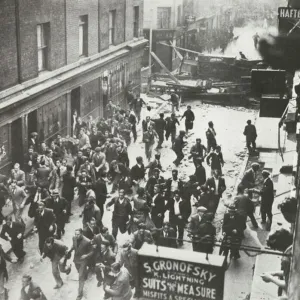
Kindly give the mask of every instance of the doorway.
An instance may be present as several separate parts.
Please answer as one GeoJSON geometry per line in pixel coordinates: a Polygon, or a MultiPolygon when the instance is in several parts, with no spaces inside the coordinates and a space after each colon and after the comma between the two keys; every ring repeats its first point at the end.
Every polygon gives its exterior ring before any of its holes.
{"type": "Polygon", "coordinates": [[[37,110],[35,110],[31,112],[28,115],[28,139],[29,141],[31,137],[31,133],[34,132],[38,132],[38,127],[37,123],[38,125],[37,118],[37,110]]]}
{"type": "Polygon", "coordinates": [[[17,162],[20,163],[21,167],[23,166],[23,162],[24,154],[23,150],[22,127],[22,120],[23,119],[19,118],[18,119],[12,122],[11,125],[11,156],[13,164],[17,162]]]}

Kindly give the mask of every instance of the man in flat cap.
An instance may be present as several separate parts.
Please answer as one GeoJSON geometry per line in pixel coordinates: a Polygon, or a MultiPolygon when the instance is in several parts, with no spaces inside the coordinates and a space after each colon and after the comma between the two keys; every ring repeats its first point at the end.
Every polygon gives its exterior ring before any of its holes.
{"type": "Polygon", "coordinates": [[[193,251],[200,252],[198,251],[199,245],[199,239],[200,231],[199,233],[200,225],[204,223],[204,216],[207,211],[206,207],[200,206],[197,209],[197,214],[191,217],[191,220],[189,226],[189,231],[193,241],[192,246],[193,244],[193,251]]]}

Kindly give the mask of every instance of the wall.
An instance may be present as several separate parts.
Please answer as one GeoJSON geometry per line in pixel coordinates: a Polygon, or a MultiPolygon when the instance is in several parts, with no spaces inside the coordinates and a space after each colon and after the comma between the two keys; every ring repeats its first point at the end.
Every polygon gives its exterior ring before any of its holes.
{"type": "Polygon", "coordinates": [[[134,6],[139,6],[139,28],[140,33],[142,33],[143,27],[143,11],[144,9],[143,4],[143,0],[126,0],[126,24],[125,29],[126,27],[126,32],[125,37],[126,41],[132,40],[134,32],[133,33],[134,13],[134,6]]]}
{"type": "Polygon", "coordinates": [[[17,48],[16,33],[16,29],[15,6],[14,1],[10,0],[4,0],[0,2],[0,42],[0,57],[2,58],[0,61],[0,91],[15,84],[17,84],[18,80],[17,48]]]}
{"type": "Polygon", "coordinates": [[[153,10],[152,15],[152,29],[157,29],[157,7],[171,7],[171,28],[176,28],[177,26],[177,9],[178,5],[183,5],[183,0],[163,0],[165,1],[157,0],[144,0],[144,23],[143,27],[146,28],[150,28],[151,26],[151,17],[150,19],[151,14],[151,10],[153,10]]]}

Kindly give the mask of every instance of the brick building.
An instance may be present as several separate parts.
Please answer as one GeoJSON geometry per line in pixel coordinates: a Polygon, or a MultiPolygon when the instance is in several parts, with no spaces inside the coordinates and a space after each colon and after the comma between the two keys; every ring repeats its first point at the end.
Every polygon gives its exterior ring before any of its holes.
{"type": "Polygon", "coordinates": [[[72,113],[76,110],[84,119],[91,115],[95,118],[103,117],[105,104],[110,100],[125,107],[124,89],[130,80],[137,91],[140,86],[141,62],[146,41],[142,36],[143,18],[143,0],[64,0],[58,1],[42,0],[3,0],[0,4],[0,106],[0,173],[10,167],[13,162],[20,161],[27,150],[29,134],[34,131],[38,132],[40,140],[49,140],[58,134],[67,135],[71,133],[72,113]]]}

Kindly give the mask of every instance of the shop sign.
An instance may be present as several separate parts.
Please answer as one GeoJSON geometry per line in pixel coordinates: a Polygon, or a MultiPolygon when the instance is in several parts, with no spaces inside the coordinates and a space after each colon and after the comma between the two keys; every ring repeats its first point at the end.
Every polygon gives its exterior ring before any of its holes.
{"type": "Polygon", "coordinates": [[[188,252],[180,250],[161,247],[157,247],[153,245],[144,245],[139,252],[139,290],[140,300],[150,300],[154,299],[165,300],[222,300],[223,296],[225,269],[225,259],[223,256],[209,255],[207,260],[206,253],[188,252]]]}
{"type": "Polygon", "coordinates": [[[175,31],[176,30],[167,30],[163,29],[161,30],[154,30],[153,33],[153,40],[158,41],[169,40],[173,40],[174,35],[175,31]]]}
{"type": "Polygon", "coordinates": [[[287,7],[279,7],[278,12],[278,17],[282,19],[300,19],[300,9],[298,9],[287,7]]]}

